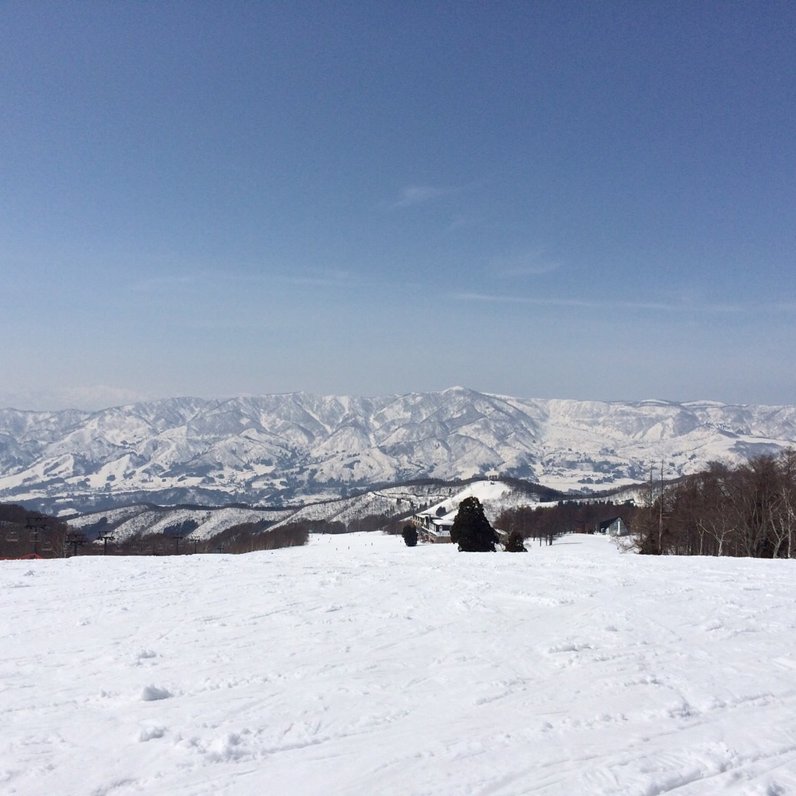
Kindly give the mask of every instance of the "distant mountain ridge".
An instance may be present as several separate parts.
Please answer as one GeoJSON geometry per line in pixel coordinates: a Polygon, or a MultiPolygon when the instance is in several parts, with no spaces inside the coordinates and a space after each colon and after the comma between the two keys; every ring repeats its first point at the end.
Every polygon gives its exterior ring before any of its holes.
{"type": "Polygon", "coordinates": [[[277,505],[289,501],[342,494],[352,489],[421,478],[460,479],[496,471],[562,489],[596,490],[647,480],[650,470],[672,477],[701,469],[711,460],[741,461],[756,453],[773,452],[796,444],[796,406],[736,406],[710,402],[609,402],[514,398],[456,387],[444,391],[375,397],[321,396],[303,393],[211,400],[181,397],[89,412],[70,410],[49,413],[0,409],[0,500],[42,501],[51,507],[77,507],[145,500],[162,503],[253,503],[277,505]]]}

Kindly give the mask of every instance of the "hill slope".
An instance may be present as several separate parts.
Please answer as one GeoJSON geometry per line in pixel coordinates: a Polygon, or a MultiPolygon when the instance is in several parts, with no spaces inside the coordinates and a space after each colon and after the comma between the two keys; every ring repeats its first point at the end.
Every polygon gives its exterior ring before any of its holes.
{"type": "Polygon", "coordinates": [[[92,512],[68,518],[69,527],[83,532],[91,539],[96,538],[98,531],[111,532],[116,543],[124,543],[151,534],[161,534],[178,526],[190,525],[193,529],[184,538],[188,541],[207,541],[241,523],[262,523],[264,532],[294,523],[347,524],[371,517],[376,523],[367,530],[383,527],[384,523],[379,517],[391,519],[409,515],[429,507],[433,510],[442,505],[452,512],[465,497],[474,494],[482,499],[487,516],[493,521],[503,509],[537,503],[540,496],[531,492],[526,484],[478,481],[466,484],[434,483],[394,486],[371,490],[359,495],[307,504],[298,508],[270,509],[266,508],[182,506],[166,507],[142,504],[92,512]]]}

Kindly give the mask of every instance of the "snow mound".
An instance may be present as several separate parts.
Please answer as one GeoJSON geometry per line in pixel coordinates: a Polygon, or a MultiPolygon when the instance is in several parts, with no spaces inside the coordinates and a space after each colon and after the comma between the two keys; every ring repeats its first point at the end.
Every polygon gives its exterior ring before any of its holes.
{"type": "Polygon", "coordinates": [[[142,701],[157,701],[170,698],[172,694],[169,690],[153,685],[148,685],[143,688],[140,697],[142,701]]]}

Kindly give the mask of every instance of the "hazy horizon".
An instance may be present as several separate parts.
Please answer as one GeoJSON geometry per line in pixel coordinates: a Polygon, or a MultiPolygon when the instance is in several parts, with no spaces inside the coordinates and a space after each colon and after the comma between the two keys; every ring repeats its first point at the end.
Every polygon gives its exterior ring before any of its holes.
{"type": "Polygon", "coordinates": [[[151,396],[141,395],[130,395],[125,400],[119,391],[100,388],[94,391],[41,392],[15,395],[0,392],[0,408],[21,411],[64,411],[73,410],[93,412],[141,403],[150,403],[180,399],[223,402],[243,398],[257,398],[306,394],[325,397],[381,398],[417,394],[439,394],[458,389],[471,390],[491,396],[533,401],[545,401],[564,400],[579,402],[630,404],[659,401],[670,404],[707,404],[712,403],[730,406],[758,405],[763,406],[796,406],[796,401],[780,404],[723,401],[709,396],[678,398],[655,396],[607,399],[588,397],[525,395],[477,389],[466,385],[453,385],[438,390],[391,392],[343,393],[327,393],[304,390],[291,390],[276,392],[192,395],[188,394],[151,396]]]}

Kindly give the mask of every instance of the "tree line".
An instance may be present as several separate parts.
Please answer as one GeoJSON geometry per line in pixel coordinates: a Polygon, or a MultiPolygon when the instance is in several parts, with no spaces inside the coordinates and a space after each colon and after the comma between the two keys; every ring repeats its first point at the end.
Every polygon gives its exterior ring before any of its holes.
{"type": "Polygon", "coordinates": [[[62,522],[57,519],[15,504],[0,504],[0,558],[17,558],[33,555],[45,558],[61,556],[70,529],[62,522]]]}
{"type": "Polygon", "coordinates": [[[638,551],[645,554],[661,554],[735,556],[767,558],[793,558],[796,554],[796,450],[789,449],[777,455],[761,455],[735,467],[713,462],[706,471],[685,477],[675,484],[655,491],[635,519],[638,551]]]}
{"type": "Polygon", "coordinates": [[[307,543],[312,524],[293,523],[270,530],[267,522],[241,524],[231,527],[207,540],[193,540],[188,535],[198,527],[198,523],[191,519],[172,524],[159,533],[132,537],[122,541],[114,541],[113,532],[105,518],[86,529],[78,530],[55,518],[11,504],[0,504],[0,558],[16,559],[31,556],[46,558],[80,555],[167,555],[216,552],[241,553],[303,545],[307,543]]]}
{"type": "Polygon", "coordinates": [[[566,533],[593,533],[601,522],[620,516],[629,528],[634,527],[637,510],[636,505],[630,502],[616,503],[612,501],[562,501],[554,506],[522,506],[504,510],[496,518],[496,526],[509,533],[518,532],[523,538],[538,540],[540,544],[544,543],[551,544],[556,537],[566,533]]]}

